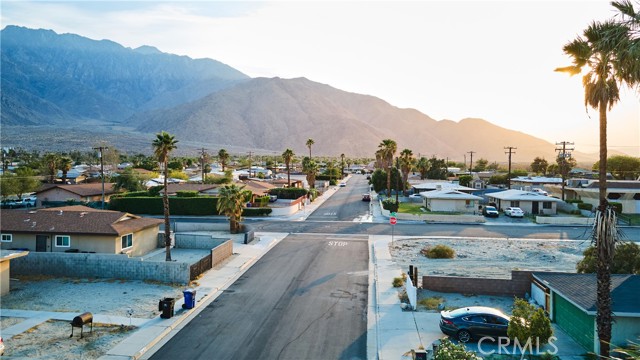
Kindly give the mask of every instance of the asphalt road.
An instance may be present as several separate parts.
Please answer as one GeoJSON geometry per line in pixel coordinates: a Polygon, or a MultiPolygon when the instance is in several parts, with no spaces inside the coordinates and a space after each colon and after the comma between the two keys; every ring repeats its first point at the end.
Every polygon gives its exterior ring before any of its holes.
{"type": "Polygon", "coordinates": [[[308,235],[290,235],[277,245],[150,358],[152,359],[366,359],[367,329],[368,245],[367,236],[321,236],[308,235]]]}

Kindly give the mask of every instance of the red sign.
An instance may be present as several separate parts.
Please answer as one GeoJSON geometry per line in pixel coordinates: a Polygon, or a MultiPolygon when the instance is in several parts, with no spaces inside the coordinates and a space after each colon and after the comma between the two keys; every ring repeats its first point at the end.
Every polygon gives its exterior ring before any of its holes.
{"type": "Polygon", "coordinates": [[[391,225],[395,225],[397,222],[397,218],[395,217],[390,217],[390,223],[391,225]]]}

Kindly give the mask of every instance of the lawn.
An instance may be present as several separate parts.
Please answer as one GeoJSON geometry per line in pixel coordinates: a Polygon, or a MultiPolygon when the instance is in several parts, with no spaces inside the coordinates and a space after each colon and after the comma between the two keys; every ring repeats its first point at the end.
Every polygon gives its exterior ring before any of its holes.
{"type": "Polygon", "coordinates": [[[401,203],[399,204],[399,208],[398,212],[403,213],[419,215],[426,214],[431,214],[458,215],[462,213],[456,212],[441,212],[443,211],[438,212],[428,211],[423,208],[421,203],[401,203]]]}

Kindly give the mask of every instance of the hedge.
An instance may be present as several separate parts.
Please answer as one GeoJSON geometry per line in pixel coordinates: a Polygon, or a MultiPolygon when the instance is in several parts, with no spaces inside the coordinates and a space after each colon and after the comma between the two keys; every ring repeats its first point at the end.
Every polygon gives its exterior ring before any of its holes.
{"type": "MultiPolygon", "coordinates": [[[[174,215],[219,215],[217,208],[218,197],[197,197],[193,198],[177,197],[169,197],[169,203],[170,213],[174,215]]],[[[163,206],[162,197],[112,197],[109,204],[109,209],[136,214],[161,215],[164,213],[163,206]]]]}
{"type": "Polygon", "coordinates": [[[269,195],[277,195],[279,199],[288,199],[293,200],[297,199],[302,196],[306,196],[308,194],[308,190],[301,188],[274,188],[269,191],[269,195]]]}
{"type": "Polygon", "coordinates": [[[593,207],[592,204],[586,203],[584,203],[580,202],[582,203],[577,203],[578,208],[582,210],[592,211],[593,207]]]}
{"type": "Polygon", "coordinates": [[[243,211],[242,216],[267,216],[272,212],[272,208],[258,207],[253,207],[249,208],[244,208],[243,211]]]}

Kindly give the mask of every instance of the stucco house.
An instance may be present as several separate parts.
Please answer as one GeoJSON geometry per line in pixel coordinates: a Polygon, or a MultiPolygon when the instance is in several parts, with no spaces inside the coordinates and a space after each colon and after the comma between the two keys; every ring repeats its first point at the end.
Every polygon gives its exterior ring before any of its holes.
{"type": "Polygon", "coordinates": [[[125,253],[131,256],[139,256],[157,248],[159,227],[163,219],[145,218],[128,213],[106,210],[99,210],[83,206],[77,205],[54,208],[47,208],[30,211],[20,210],[0,210],[1,221],[0,226],[1,237],[0,248],[4,250],[16,249],[37,252],[85,252],[111,254],[120,254],[125,253]]]}
{"type": "MultiPolygon", "coordinates": [[[[35,193],[37,196],[39,205],[45,205],[49,203],[62,203],[71,200],[78,202],[86,202],[101,201],[102,197],[102,183],[88,183],[86,184],[77,184],[73,185],[63,184],[46,184],[35,193]]],[[[105,183],[104,186],[105,201],[107,201],[112,195],[116,193],[113,183],[105,183]]]]}
{"type": "MultiPolygon", "coordinates": [[[[595,353],[599,353],[599,343],[595,318],[597,309],[596,305],[597,295],[595,274],[583,274],[551,272],[547,273],[532,273],[533,281],[531,287],[531,297],[546,310],[551,320],[587,350],[595,353]]],[[[613,318],[611,341],[614,347],[628,345],[630,341],[636,341],[640,336],[640,303],[637,298],[640,293],[640,275],[618,274],[613,274],[611,290],[613,318]]]]}
{"type": "Polygon", "coordinates": [[[433,191],[427,191],[419,193],[423,199],[423,204],[425,208],[431,211],[453,212],[468,213],[474,214],[482,197],[477,196],[455,190],[435,190],[433,191]]]}
{"type": "MultiPolygon", "coordinates": [[[[606,182],[607,188],[607,198],[609,202],[617,202],[622,204],[622,214],[640,214],[640,181],[620,180],[609,180],[606,182]]],[[[599,181],[569,181],[570,187],[565,187],[565,193],[569,199],[581,199],[584,203],[588,203],[596,207],[599,205],[599,181]]]]}
{"type": "Polygon", "coordinates": [[[200,195],[218,195],[218,188],[224,185],[214,184],[208,184],[186,183],[171,183],[167,185],[167,191],[170,196],[174,196],[180,191],[196,191],[200,195]]]}
{"type": "Polygon", "coordinates": [[[490,204],[491,203],[495,203],[498,209],[503,210],[508,207],[520,207],[526,214],[543,215],[555,215],[557,212],[557,203],[562,202],[562,200],[530,191],[526,191],[511,189],[506,191],[495,192],[488,194],[490,204]]]}
{"type": "Polygon", "coordinates": [[[545,186],[551,186],[558,185],[558,186],[562,184],[562,178],[554,177],[532,176],[517,176],[519,177],[512,178],[510,182],[512,189],[527,191],[531,191],[535,189],[540,189],[545,190],[545,186]]]}
{"type": "Polygon", "coordinates": [[[412,185],[412,189],[414,193],[420,193],[428,191],[453,190],[468,193],[470,193],[477,190],[473,188],[460,185],[456,182],[436,181],[429,182],[423,182],[412,185]]]}

